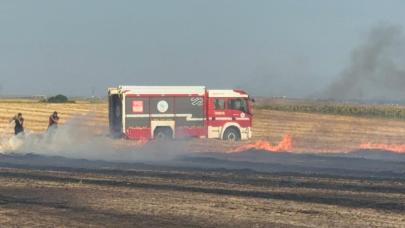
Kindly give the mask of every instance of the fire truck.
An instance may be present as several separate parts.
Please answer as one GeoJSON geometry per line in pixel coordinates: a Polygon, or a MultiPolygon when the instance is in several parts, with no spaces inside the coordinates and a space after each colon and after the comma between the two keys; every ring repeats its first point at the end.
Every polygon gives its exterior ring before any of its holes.
{"type": "Polygon", "coordinates": [[[235,141],[248,139],[252,137],[252,100],[246,92],[237,89],[229,90],[210,90],[203,86],[121,86],[108,89],[109,103],[109,125],[111,134],[115,136],[131,139],[163,139],[186,138],[194,137],[201,138],[212,138],[235,141]]]}

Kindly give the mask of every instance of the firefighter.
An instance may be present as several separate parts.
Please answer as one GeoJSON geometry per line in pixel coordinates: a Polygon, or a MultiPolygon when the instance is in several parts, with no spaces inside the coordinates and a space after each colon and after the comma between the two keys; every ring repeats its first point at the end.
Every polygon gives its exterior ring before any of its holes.
{"type": "Polygon", "coordinates": [[[58,123],[59,119],[58,113],[56,111],[49,117],[49,121],[48,130],[50,129],[54,129],[57,128],[58,123]]]}
{"type": "Polygon", "coordinates": [[[24,132],[24,118],[22,117],[22,113],[18,113],[17,115],[12,118],[12,122],[14,122],[14,129],[15,135],[17,135],[24,132]]]}

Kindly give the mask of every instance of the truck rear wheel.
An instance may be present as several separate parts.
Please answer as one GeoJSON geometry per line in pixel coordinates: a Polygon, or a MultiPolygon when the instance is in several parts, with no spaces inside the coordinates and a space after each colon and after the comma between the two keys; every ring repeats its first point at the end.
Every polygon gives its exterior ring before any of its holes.
{"type": "Polygon", "coordinates": [[[241,140],[241,138],[240,133],[238,129],[234,127],[230,127],[226,129],[223,136],[223,140],[232,141],[237,141],[241,140]]]}
{"type": "Polygon", "coordinates": [[[173,137],[173,133],[170,127],[157,127],[154,131],[154,139],[159,140],[165,140],[172,139],[173,137]]]}

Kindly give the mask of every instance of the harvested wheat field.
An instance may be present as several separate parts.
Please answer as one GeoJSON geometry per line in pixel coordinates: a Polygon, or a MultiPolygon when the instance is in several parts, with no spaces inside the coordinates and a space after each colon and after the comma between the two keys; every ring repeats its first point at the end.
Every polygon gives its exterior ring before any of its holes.
{"type": "Polygon", "coordinates": [[[105,103],[48,104],[29,101],[8,101],[0,102],[1,134],[3,138],[10,137],[12,130],[8,121],[16,112],[22,112],[26,121],[26,130],[39,133],[46,131],[48,118],[51,112],[58,111],[62,119],[62,127],[73,122],[89,130],[90,137],[76,136],[74,130],[70,137],[83,138],[80,143],[98,145],[76,153],[65,153],[80,147],[69,141],[63,153],[53,150],[38,154],[34,151],[17,151],[0,155],[0,227],[7,227],[405,227],[405,154],[376,150],[360,150],[361,144],[401,144],[405,134],[405,121],[371,118],[261,110],[255,111],[254,138],[250,142],[226,143],[219,140],[180,140],[156,146],[152,143],[138,144],[125,140],[107,139],[107,109],[105,103]],[[255,150],[235,152],[237,148],[262,140],[276,146],[287,133],[290,140],[288,146],[277,152],[255,150]]]}
{"type": "Polygon", "coordinates": [[[61,104],[41,103],[36,100],[23,100],[20,99],[16,100],[4,100],[0,101],[0,132],[10,134],[14,131],[10,125],[10,119],[17,113],[22,113],[25,120],[25,128],[29,131],[42,132],[46,130],[48,126],[48,119],[52,112],[57,111],[61,118],[60,123],[63,124],[69,121],[76,119],[84,120],[91,119],[91,121],[82,121],[86,126],[93,127],[98,130],[102,128],[106,128],[108,123],[107,120],[107,108],[105,103],[96,103],[96,104],[87,102],[67,103],[61,104]]]}
{"type": "MultiPolygon", "coordinates": [[[[310,113],[289,112],[268,110],[256,110],[254,116],[254,138],[249,143],[262,139],[268,141],[273,144],[277,144],[287,133],[292,137],[292,146],[288,151],[301,153],[312,152],[324,153],[327,152],[348,152],[354,150],[359,149],[360,145],[369,143],[376,144],[403,144],[405,137],[405,121],[376,118],[357,117],[310,113]]],[[[41,132],[46,131],[49,115],[55,110],[59,112],[61,117],[61,123],[63,124],[69,121],[80,121],[81,125],[91,128],[94,134],[107,134],[108,115],[106,103],[96,103],[82,102],[67,104],[56,104],[40,103],[36,101],[28,100],[4,100],[0,102],[0,133],[12,134],[13,130],[9,122],[10,118],[14,115],[19,112],[23,113],[25,120],[25,126],[28,131],[41,132]]],[[[211,151],[218,147],[222,147],[226,150],[231,150],[235,144],[230,145],[217,140],[209,140],[209,144],[204,140],[192,141],[192,147],[199,148],[195,150],[211,151]]]]}

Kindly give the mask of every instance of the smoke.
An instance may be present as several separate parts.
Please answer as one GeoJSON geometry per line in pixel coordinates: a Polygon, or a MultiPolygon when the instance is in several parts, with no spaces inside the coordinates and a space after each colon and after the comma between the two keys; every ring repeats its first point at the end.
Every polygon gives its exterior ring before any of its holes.
{"type": "MultiPolygon", "coordinates": [[[[181,142],[169,142],[151,143],[118,139],[114,139],[106,135],[100,134],[96,134],[92,128],[86,125],[84,118],[74,118],[56,129],[42,133],[36,133],[28,131],[23,134],[12,136],[0,135],[0,154],[34,154],[50,156],[60,156],[70,158],[82,159],[131,162],[136,161],[156,161],[160,162],[169,161],[185,153],[186,146],[181,142]]],[[[106,128],[104,132],[108,132],[106,128]]]]}
{"type": "Polygon", "coordinates": [[[342,73],[339,79],[330,86],[324,94],[328,98],[343,100],[395,101],[397,101],[405,99],[405,60],[404,55],[405,51],[404,44],[404,37],[402,33],[402,28],[397,26],[380,24],[372,29],[368,34],[365,43],[361,45],[352,51],[350,64],[342,73]]]}

